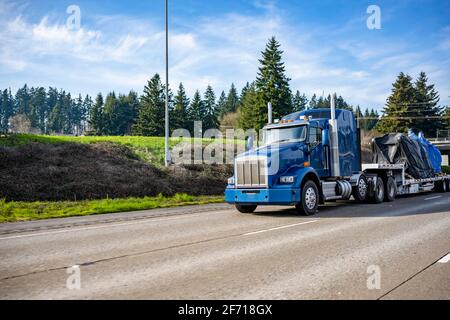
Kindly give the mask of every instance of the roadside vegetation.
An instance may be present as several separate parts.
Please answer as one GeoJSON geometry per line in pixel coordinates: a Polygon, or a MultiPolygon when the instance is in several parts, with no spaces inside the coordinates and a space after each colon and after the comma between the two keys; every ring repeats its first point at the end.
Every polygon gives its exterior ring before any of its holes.
{"type": "Polygon", "coordinates": [[[193,205],[197,205],[223,202],[223,196],[192,196],[185,194],[176,194],[175,196],[167,197],[160,195],[156,197],[131,198],[125,199],[109,199],[97,200],[75,201],[43,202],[7,202],[4,200],[0,200],[0,223],[22,221],[69,217],[133,211],[182,206],[193,205]]]}

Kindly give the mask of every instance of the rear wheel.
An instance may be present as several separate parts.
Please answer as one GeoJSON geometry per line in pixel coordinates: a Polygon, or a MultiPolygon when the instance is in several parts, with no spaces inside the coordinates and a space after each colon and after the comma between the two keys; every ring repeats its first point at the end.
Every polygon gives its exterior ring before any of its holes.
{"type": "Polygon", "coordinates": [[[252,213],[256,210],[257,206],[258,205],[242,205],[236,204],[235,206],[238,211],[242,213],[252,213]]]}
{"type": "Polygon", "coordinates": [[[319,200],[319,194],[318,189],[315,183],[311,181],[307,181],[302,188],[301,197],[301,202],[296,205],[297,212],[302,215],[308,216],[313,215],[318,212],[319,200]]]}
{"type": "Polygon", "coordinates": [[[370,199],[372,203],[376,203],[378,204],[383,202],[385,193],[384,186],[382,179],[378,177],[375,184],[374,189],[370,198],[370,199]]]}
{"type": "Polygon", "coordinates": [[[385,187],[385,201],[387,202],[391,202],[395,200],[397,191],[397,187],[394,178],[390,176],[386,179],[384,187],[385,187]]]}
{"type": "Polygon", "coordinates": [[[435,184],[435,191],[442,193],[447,192],[448,186],[447,182],[444,180],[440,181],[437,181],[435,184]]]}
{"type": "Polygon", "coordinates": [[[354,198],[357,202],[363,202],[366,200],[368,191],[368,184],[367,179],[364,174],[359,176],[357,183],[352,189],[352,194],[354,198]]]}

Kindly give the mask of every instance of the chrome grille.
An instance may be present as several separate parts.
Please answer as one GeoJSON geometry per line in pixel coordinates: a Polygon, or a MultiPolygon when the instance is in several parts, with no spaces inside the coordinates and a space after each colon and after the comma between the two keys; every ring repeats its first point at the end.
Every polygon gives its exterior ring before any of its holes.
{"type": "Polygon", "coordinates": [[[236,183],[237,187],[267,187],[267,158],[244,158],[242,159],[237,159],[235,171],[236,175],[236,183]]]}

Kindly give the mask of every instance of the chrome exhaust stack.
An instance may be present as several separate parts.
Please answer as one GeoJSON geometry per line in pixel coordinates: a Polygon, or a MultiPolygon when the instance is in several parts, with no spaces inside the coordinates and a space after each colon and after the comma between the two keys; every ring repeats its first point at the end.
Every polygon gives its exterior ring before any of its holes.
{"type": "Polygon", "coordinates": [[[338,134],[338,128],[336,116],[336,94],[333,94],[331,98],[331,118],[329,121],[331,131],[330,132],[331,154],[331,175],[335,177],[339,177],[340,175],[339,147],[338,134]]]}

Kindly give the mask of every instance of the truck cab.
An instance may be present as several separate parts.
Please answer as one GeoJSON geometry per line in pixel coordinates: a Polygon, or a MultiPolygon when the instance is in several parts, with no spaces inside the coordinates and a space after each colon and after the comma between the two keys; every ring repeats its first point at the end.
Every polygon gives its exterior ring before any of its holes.
{"type": "Polygon", "coordinates": [[[269,124],[264,129],[263,146],[246,152],[237,156],[235,160],[235,170],[234,177],[230,178],[225,193],[226,202],[234,204],[239,211],[246,213],[250,213],[256,210],[257,206],[266,205],[282,205],[295,206],[300,213],[307,215],[311,215],[317,212],[319,204],[327,200],[348,199],[352,194],[358,199],[365,199],[368,187],[367,180],[361,173],[361,162],[359,134],[355,119],[352,112],[347,110],[315,109],[291,114],[282,119],[276,124],[269,124]]]}

